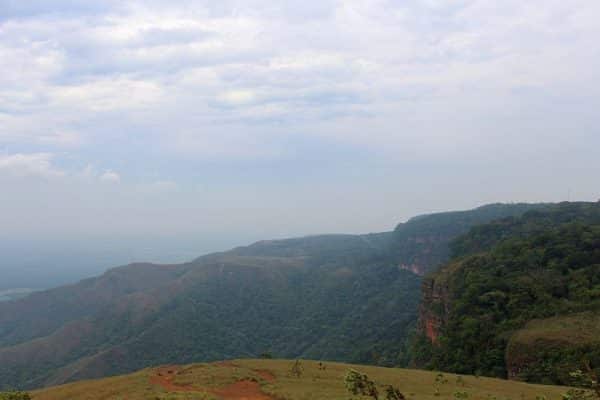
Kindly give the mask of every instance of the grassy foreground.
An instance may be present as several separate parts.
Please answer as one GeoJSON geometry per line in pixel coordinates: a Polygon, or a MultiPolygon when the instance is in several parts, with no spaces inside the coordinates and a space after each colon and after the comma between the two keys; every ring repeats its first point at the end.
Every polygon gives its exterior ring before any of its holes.
{"type": "Polygon", "coordinates": [[[294,362],[289,360],[256,360],[245,359],[209,364],[195,364],[184,366],[165,366],[146,369],[132,374],[96,380],[78,382],[31,392],[34,400],[98,400],[103,399],[126,400],[156,399],[217,400],[243,400],[299,400],[322,399],[333,400],[364,399],[359,396],[351,396],[344,386],[344,375],[351,367],[367,374],[371,379],[382,385],[391,384],[399,388],[408,399],[432,399],[533,400],[544,395],[549,400],[559,400],[567,388],[554,386],[534,385],[511,381],[449,374],[438,375],[436,372],[354,365],[329,362],[301,361],[301,375],[297,377],[290,373],[294,362]]]}

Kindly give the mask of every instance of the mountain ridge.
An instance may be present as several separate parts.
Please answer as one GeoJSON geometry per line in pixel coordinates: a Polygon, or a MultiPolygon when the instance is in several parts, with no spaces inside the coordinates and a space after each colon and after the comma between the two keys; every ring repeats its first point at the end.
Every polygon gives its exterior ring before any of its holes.
{"type": "Polygon", "coordinates": [[[305,357],[401,366],[408,357],[406,339],[415,322],[421,278],[405,268],[418,262],[418,272],[431,270],[448,254],[448,241],[473,225],[501,215],[518,215],[527,210],[545,205],[497,205],[454,214],[446,212],[435,236],[435,213],[390,232],[361,235],[324,235],[260,242],[223,252],[206,255],[184,264],[162,265],[140,263],[114,268],[99,277],[87,279],[75,284],[34,294],[20,301],[0,303],[0,381],[4,385],[28,388],[128,372],[150,365],[173,362],[181,363],[257,355],[268,352],[287,357],[305,357]],[[424,242],[419,242],[421,235],[429,235],[424,242]]]}

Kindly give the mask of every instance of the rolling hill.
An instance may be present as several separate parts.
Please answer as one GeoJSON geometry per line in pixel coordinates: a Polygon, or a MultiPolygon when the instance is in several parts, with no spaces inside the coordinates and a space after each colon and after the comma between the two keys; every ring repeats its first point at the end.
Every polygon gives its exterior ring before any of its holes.
{"type": "MultiPolygon", "coordinates": [[[[244,359],[208,364],[170,365],[147,369],[128,375],[69,384],[36,391],[32,393],[33,400],[116,400],[125,398],[129,400],[155,399],[216,400],[302,400],[306,399],[325,400],[346,400],[351,396],[344,384],[344,376],[347,371],[354,369],[366,374],[379,385],[379,392],[384,393],[384,385],[394,385],[409,399],[446,399],[467,398],[476,400],[491,399],[516,399],[534,400],[540,398],[559,400],[566,389],[561,387],[510,382],[502,380],[449,374],[439,374],[435,372],[300,360],[301,374],[297,376],[291,373],[294,360],[260,360],[244,359]]],[[[352,396],[357,399],[369,399],[364,396],[352,396]]]]}
{"type": "Polygon", "coordinates": [[[422,274],[432,270],[449,256],[449,242],[475,225],[547,206],[523,204],[494,204],[467,211],[434,214],[417,217],[397,226],[395,231],[364,235],[326,235],[284,240],[264,241],[225,252],[207,255],[180,265],[134,264],[110,270],[100,277],[87,279],[76,284],[32,294],[24,299],[0,303],[0,388],[35,388],[78,380],[131,372],[151,365],[219,360],[224,358],[253,357],[266,353],[288,358],[300,357],[395,366],[408,362],[407,337],[416,320],[422,274]]]}

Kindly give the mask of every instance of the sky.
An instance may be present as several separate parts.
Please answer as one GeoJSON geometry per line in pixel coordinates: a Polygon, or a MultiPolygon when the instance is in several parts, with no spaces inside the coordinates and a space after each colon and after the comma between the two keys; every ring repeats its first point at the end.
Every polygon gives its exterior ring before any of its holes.
{"type": "Polygon", "coordinates": [[[419,213],[468,208],[491,202],[594,200],[600,199],[600,2],[585,0],[508,0],[266,1],[262,0],[176,1],[1,0],[0,5],[0,242],[14,254],[0,263],[0,271],[21,268],[23,256],[36,258],[35,266],[58,250],[67,259],[78,250],[97,260],[114,249],[131,255],[109,260],[117,262],[140,258],[168,261],[261,239],[331,232],[369,232],[390,230],[399,222],[419,213]]]}

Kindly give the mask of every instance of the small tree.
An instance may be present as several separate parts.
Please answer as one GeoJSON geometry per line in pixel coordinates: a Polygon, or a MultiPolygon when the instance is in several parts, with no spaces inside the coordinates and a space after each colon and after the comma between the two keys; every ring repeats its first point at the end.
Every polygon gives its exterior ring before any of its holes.
{"type": "Polygon", "coordinates": [[[386,400],[404,400],[406,399],[404,395],[395,387],[389,384],[386,388],[386,400]]]}
{"type": "MultiPolygon", "coordinates": [[[[359,372],[351,368],[346,374],[345,379],[345,386],[352,394],[357,395],[369,396],[377,400],[379,397],[379,392],[377,388],[377,384],[373,381],[365,374],[359,372]]],[[[405,396],[395,387],[391,385],[385,385],[385,392],[386,393],[385,400],[406,400],[405,396]]]]}
{"type": "Polygon", "coordinates": [[[584,361],[584,365],[585,371],[577,370],[569,374],[576,385],[587,388],[592,390],[579,389],[570,389],[567,393],[563,394],[563,400],[591,400],[600,399],[600,386],[597,373],[593,369],[588,361],[584,361]]]}
{"type": "Polygon", "coordinates": [[[590,388],[595,392],[596,396],[596,397],[600,399],[600,387],[599,378],[597,374],[592,367],[589,361],[585,360],[587,361],[584,361],[584,365],[588,379],[588,383],[590,388]]]}
{"type": "Polygon", "coordinates": [[[571,389],[562,395],[563,400],[593,400],[596,398],[595,397],[594,393],[588,390],[582,389],[571,389]]]}
{"type": "Polygon", "coordinates": [[[346,374],[345,379],[345,383],[346,387],[352,394],[357,395],[362,395],[369,396],[377,400],[379,395],[375,382],[369,379],[367,375],[359,372],[351,368],[346,374]]]}
{"type": "Polygon", "coordinates": [[[439,384],[439,383],[444,384],[448,383],[448,379],[445,377],[443,373],[439,373],[436,375],[435,382],[439,384]]]}
{"type": "Polygon", "coordinates": [[[304,369],[300,361],[301,360],[296,359],[290,370],[290,374],[295,377],[297,378],[301,377],[304,371],[304,369]]]}

